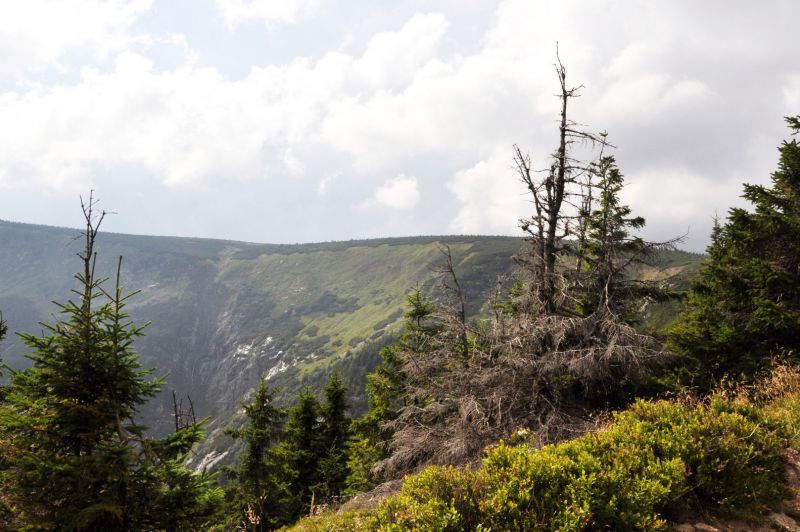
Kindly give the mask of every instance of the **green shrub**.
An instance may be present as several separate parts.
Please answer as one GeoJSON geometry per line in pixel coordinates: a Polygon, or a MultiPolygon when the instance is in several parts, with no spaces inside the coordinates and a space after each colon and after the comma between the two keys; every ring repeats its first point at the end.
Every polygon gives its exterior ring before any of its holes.
{"type": "Polygon", "coordinates": [[[407,477],[399,494],[388,499],[378,507],[370,526],[384,530],[407,530],[456,531],[473,529],[477,526],[478,512],[479,481],[477,475],[469,469],[460,471],[452,467],[430,467],[416,475],[407,477]]]}
{"type": "Polygon", "coordinates": [[[291,528],[291,530],[302,532],[349,532],[369,529],[368,524],[369,518],[364,512],[358,511],[346,511],[348,512],[329,513],[317,516],[302,519],[291,528]]]}
{"type": "Polygon", "coordinates": [[[536,449],[527,445],[512,446],[501,443],[488,450],[480,472],[433,467],[407,479],[400,494],[385,500],[376,510],[368,527],[383,530],[548,530],[557,531],[599,529],[630,530],[666,530],[668,518],[690,511],[753,516],[787,494],[782,475],[783,430],[754,406],[717,397],[704,404],[685,402],[637,402],[627,411],[617,414],[613,423],[603,430],[568,442],[536,449]]]}
{"type": "Polygon", "coordinates": [[[800,374],[790,369],[778,369],[764,386],[714,396],[706,401],[637,401],[602,430],[556,445],[551,445],[538,449],[518,436],[513,445],[502,442],[487,450],[480,470],[432,467],[406,479],[400,493],[384,500],[373,511],[314,518],[302,521],[299,530],[383,530],[479,531],[522,530],[561,531],[598,530],[665,530],[670,522],[692,514],[753,519],[789,494],[783,473],[785,448],[800,446],[800,374]]]}

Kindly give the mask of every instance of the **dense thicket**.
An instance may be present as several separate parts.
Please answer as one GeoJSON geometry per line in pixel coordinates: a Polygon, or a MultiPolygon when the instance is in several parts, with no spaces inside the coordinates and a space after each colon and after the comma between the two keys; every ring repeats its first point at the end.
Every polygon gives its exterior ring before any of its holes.
{"type": "MultiPolygon", "coordinates": [[[[798,404],[798,374],[790,369],[778,370],[794,384],[778,409],[766,415],[740,396],[734,401],[719,395],[709,403],[682,402],[639,403],[606,432],[538,451],[540,444],[571,437],[592,428],[586,419],[592,412],[620,406],[646,389],[650,376],[668,360],[681,380],[707,393],[725,376],[750,382],[777,355],[796,355],[800,337],[800,147],[795,139],[781,145],[779,166],[769,187],[746,185],[744,196],[755,209],[732,209],[725,224],[715,226],[708,258],[668,339],[680,357],[670,358],[655,339],[635,331],[643,302],[665,295],[659,287],[632,280],[629,269],[666,244],[651,244],[632,234],[645,223],[619,200],[624,181],[613,157],[604,155],[582,168],[568,154],[570,134],[580,136],[566,121],[564,103],[560,140],[549,174],[537,182],[529,158],[516,149],[518,171],[534,197],[535,215],[521,224],[529,234],[530,253],[520,258],[518,276],[504,299],[499,292],[486,308],[493,316],[482,322],[466,323],[464,301],[450,254],[446,249],[444,296],[438,304],[414,296],[409,315],[423,315],[431,326],[406,329],[415,343],[402,341],[384,352],[384,363],[370,378],[370,413],[358,423],[362,435],[354,447],[354,485],[360,488],[426,464],[464,464],[473,460],[493,441],[530,441],[527,446],[510,448],[503,445],[489,451],[480,471],[434,468],[406,481],[401,494],[384,501],[375,512],[342,517],[342,522],[368,527],[471,529],[481,526],[521,529],[558,529],[617,528],[647,530],[666,527],[665,518],[679,518],[682,511],[761,512],[786,495],[781,457],[784,447],[800,444],[791,411],[798,404]],[[567,203],[576,209],[559,210],[567,203]]],[[[780,396],[780,378],[766,385],[768,397],[780,396]]],[[[787,119],[795,135],[800,128],[800,118],[787,119]]],[[[570,98],[561,70],[562,99],[570,98]]]]}
{"type": "Polygon", "coordinates": [[[347,392],[337,372],[329,377],[321,403],[309,389],[302,389],[296,402],[287,412],[275,406],[273,392],[262,379],[251,401],[242,405],[246,419],[243,427],[225,430],[229,435],[244,442],[245,446],[236,469],[227,468],[226,473],[229,483],[227,494],[231,514],[226,525],[256,531],[271,530],[292,522],[318,507],[326,508],[339,502],[339,498],[345,490],[348,473],[348,445],[351,435],[351,420],[348,415],[347,392]]]}
{"type": "MultiPolygon", "coordinates": [[[[772,174],[770,186],[744,184],[744,197],[754,209],[732,208],[724,224],[715,226],[708,251],[709,257],[687,298],[684,310],[670,333],[670,346],[683,357],[678,371],[686,382],[707,390],[724,375],[748,379],[768,367],[771,357],[782,355],[797,356],[800,351],[800,146],[795,138],[780,145],[778,169],[772,174]]],[[[800,130],[800,117],[786,119],[794,136],[800,130]]]]}

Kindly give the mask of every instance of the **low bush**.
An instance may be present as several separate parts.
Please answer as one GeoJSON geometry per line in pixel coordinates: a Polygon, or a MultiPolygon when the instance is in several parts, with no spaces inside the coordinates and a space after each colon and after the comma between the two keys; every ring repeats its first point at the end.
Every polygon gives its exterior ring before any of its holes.
{"type": "Polygon", "coordinates": [[[638,401],[628,410],[616,415],[614,422],[605,429],[568,442],[536,449],[528,445],[510,446],[502,443],[488,450],[479,473],[432,467],[407,480],[401,493],[379,505],[370,526],[379,529],[417,529],[423,524],[429,530],[583,530],[587,529],[656,530],[667,528],[667,519],[688,511],[714,511],[721,514],[754,515],[786,495],[782,474],[782,432],[756,408],[718,397],[705,404],[663,401],[653,402],[638,401]]]}
{"type": "Polygon", "coordinates": [[[301,532],[350,532],[364,530],[369,530],[369,525],[370,517],[364,512],[349,512],[328,513],[320,516],[304,518],[291,528],[292,531],[301,532]]]}
{"type": "MultiPolygon", "coordinates": [[[[567,531],[610,529],[615,530],[663,530],[680,517],[711,515],[753,519],[790,494],[784,476],[784,450],[800,443],[800,376],[790,371],[759,390],[715,395],[707,400],[638,401],[628,409],[617,414],[605,428],[570,441],[538,448],[531,443],[513,445],[502,442],[487,450],[480,470],[432,467],[406,479],[401,492],[384,500],[372,511],[357,514],[359,530],[398,530],[477,531],[522,530],[567,531]]],[[[333,530],[329,515],[302,522],[302,530],[333,530]]]]}

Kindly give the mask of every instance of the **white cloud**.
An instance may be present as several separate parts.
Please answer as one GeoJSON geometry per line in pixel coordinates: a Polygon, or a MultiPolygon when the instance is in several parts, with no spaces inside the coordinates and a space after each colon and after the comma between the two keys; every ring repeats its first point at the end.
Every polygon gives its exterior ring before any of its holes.
{"type": "Polygon", "coordinates": [[[341,172],[334,172],[334,173],[326,175],[317,183],[317,193],[321,196],[327,193],[329,188],[333,182],[341,176],[341,172]]]}
{"type": "Polygon", "coordinates": [[[420,68],[434,58],[448,25],[447,19],[440,13],[430,13],[428,14],[418,14],[411,18],[400,30],[395,32],[387,31],[376,34],[370,39],[365,52],[358,62],[357,69],[368,83],[374,87],[389,88],[403,87],[417,75],[420,68]]]}
{"type": "Polygon", "coordinates": [[[397,209],[405,210],[414,208],[419,203],[420,197],[417,180],[414,176],[400,175],[387,181],[375,191],[373,197],[369,200],[365,206],[377,205],[397,209]]]}
{"type": "Polygon", "coordinates": [[[263,22],[267,24],[280,23],[294,23],[303,15],[316,8],[317,0],[216,0],[216,4],[228,26],[233,28],[244,21],[254,20],[263,22]]]}
{"type": "Polygon", "coordinates": [[[653,239],[663,241],[686,235],[684,245],[694,249],[700,250],[708,239],[708,229],[714,216],[724,217],[732,204],[742,205],[742,200],[737,198],[741,190],[741,176],[732,176],[724,180],[700,173],[693,169],[679,166],[664,166],[640,169],[634,180],[630,180],[623,191],[623,200],[630,205],[634,213],[645,217],[649,231],[653,239]]]}
{"type": "Polygon", "coordinates": [[[629,125],[635,122],[655,121],[664,119],[666,113],[702,104],[706,97],[712,95],[711,89],[703,82],[696,80],[671,81],[665,74],[646,73],[639,75],[628,75],[610,83],[597,101],[597,110],[593,113],[601,124],[604,120],[624,116],[629,125]]]}
{"type": "MultiPolygon", "coordinates": [[[[335,32],[352,36],[349,45],[336,51],[311,53],[312,46],[298,46],[307,55],[268,66],[255,66],[235,78],[188,32],[179,59],[184,65],[165,69],[153,65],[176,64],[162,59],[155,48],[133,48],[130,43],[152,37],[138,35],[151,0],[64,0],[19,2],[13,24],[0,6],[0,65],[54,65],[75,50],[115,59],[85,68],[59,85],[37,84],[24,76],[13,89],[0,93],[0,186],[83,187],[98,175],[116,175],[119,169],[172,187],[190,187],[223,181],[232,190],[247,187],[237,181],[259,179],[277,198],[301,191],[327,208],[356,203],[366,195],[358,190],[377,190],[370,204],[405,208],[418,204],[421,189],[441,201],[429,231],[514,232],[518,219],[529,211],[511,166],[511,143],[530,151],[536,167],[546,166],[555,141],[555,41],[568,68],[568,81],[587,85],[570,110],[572,118],[608,132],[619,147],[618,161],[638,195],[634,205],[652,218],[667,220],[673,210],[680,222],[707,220],[710,203],[676,196],[672,207],[644,193],[660,189],[662,176],[673,173],[704,194],[718,194],[720,205],[736,201],[738,189],[726,185],[751,176],[766,176],[775,162],[771,151],[783,132],[780,116],[797,111],[800,87],[790,48],[779,44],[794,32],[792,16],[769,17],[778,11],[752,9],[721,10],[716,17],[695,16],[695,11],[711,10],[682,0],[670,4],[521,0],[498,2],[494,17],[469,20],[438,3],[443,13],[407,13],[386,32],[386,14],[372,36],[364,31],[378,9],[357,12],[343,8],[332,20],[328,40],[341,43],[335,32]],[[758,35],[758,44],[746,46],[732,35],[758,35]],[[54,13],[37,25],[36,12],[54,13]],[[637,24],[619,24],[623,12],[637,24]],[[404,171],[418,178],[401,176],[382,184],[404,171]]],[[[217,0],[218,10],[232,26],[253,19],[271,24],[296,22],[319,6],[310,1],[217,0]]],[[[295,27],[273,31],[281,55],[291,53],[295,27]]],[[[312,33],[316,19],[301,29],[304,38],[312,33]]],[[[252,46],[250,31],[240,46],[252,46]]],[[[224,36],[229,47],[239,34],[224,36]]]]}
{"type": "Polygon", "coordinates": [[[782,93],[788,115],[795,115],[800,114],[800,73],[793,73],[788,76],[788,78],[782,90],[782,93]]]}
{"type": "MultiPolygon", "coordinates": [[[[485,48],[471,56],[440,57],[436,55],[446,28],[446,18],[428,14],[425,24],[408,22],[400,32],[403,41],[424,41],[427,46],[414,48],[416,59],[404,72],[406,82],[377,87],[373,91],[333,101],[322,125],[322,135],[326,142],[351,155],[356,168],[363,172],[385,171],[400,160],[432,153],[458,157],[487,151],[487,146],[506,140],[510,144],[522,125],[536,115],[531,102],[540,95],[541,78],[532,76],[527,64],[513,64],[509,57],[491,48],[485,48]]],[[[367,64],[380,62],[368,59],[373,55],[371,48],[357,65],[362,68],[367,64]]],[[[395,63],[395,55],[387,53],[381,62],[388,64],[395,63]]]]}
{"type": "Polygon", "coordinates": [[[370,93],[382,92],[388,84],[412,79],[420,63],[430,56],[439,37],[445,22],[439,15],[415,17],[396,34],[384,33],[372,40],[361,58],[337,52],[326,54],[320,60],[298,59],[286,65],[255,68],[241,80],[229,80],[214,69],[188,64],[172,71],[156,71],[147,57],[127,51],[118,55],[110,72],[84,67],[79,83],[0,93],[0,184],[27,181],[57,187],[82,187],[98,169],[125,165],[139,168],[170,186],[184,185],[212,178],[240,179],[279,174],[300,176],[306,172],[303,150],[320,143],[336,145],[318,131],[328,115],[362,89],[370,93]],[[416,50],[402,67],[392,66],[393,57],[405,48],[416,50]]]}
{"type": "Polygon", "coordinates": [[[447,186],[461,203],[461,207],[451,224],[451,229],[459,233],[508,233],[518,226],[519,219],[529,213],[525,189],[512,167],[513,153],[510,146],[496,148],[487,159],[477,162],[474,166],[459,171],[447,182],[447,186]]]}
{"type": "MultiPolygon", "coordinates": [[[[209,177],[247,178],[265,173],[262,144],[277,136],[282,123],[280,113],[261,99],[258,73],[242,83],[231,83],[212,69],[182,68],[172,72],[159,74],[153,71],[150,61],[139,55],[125,52],[116,58],[114,71],[106,73],[84,68],[79,84],[34,89],[24,93],[0,93],[0,116],[6,127],[0,129],[0,182],[26,181],[61,188],[67,186],[80,187],[96,173],[104,173],[122,165],[138,168],[170,185],[186,184],[209,177]]],[[[275,163],[291,171],[301,170],[292,150],[285,150],[275,163]]]]}
{"type": "Polygon", "coordinates": [[[140,16],[151,9],[153,0],[26,0],[0,3],[0,72],[14,73],[55,64],[69,51],[75,49],[86,49],[96,57],[103,58],[116,51],[122,50],[138,37],[131,33],[131,28],[140,16]]]}

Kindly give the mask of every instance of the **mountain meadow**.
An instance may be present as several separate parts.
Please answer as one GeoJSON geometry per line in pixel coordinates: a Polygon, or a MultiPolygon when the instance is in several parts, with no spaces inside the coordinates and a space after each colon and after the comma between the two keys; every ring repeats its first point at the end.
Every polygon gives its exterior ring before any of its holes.
{"type": "Polygon", "coordinates": [[[626,179],[606,134],[590,132],[568,118],[568,104],[576,95],[559,60],[560,114],[553,153],[545,170],[538,170],[525,150],[515,145],[511,168],[528,191],[530,211],[519,223],[518,236],[427,236],[289,245],[104,233],[108,214],[92,192],[81,198],[75,230],[0,221],[0,354],[0,530],[478,530],[800,530],[800,369],[800,165],[800,117],[787,117],[788,132],[768,185],[742,184],[746,207],[733,208],[715,224],[706,255],[680,251],[681,238],[652,243],[640,235],[648,212],[636,213],[623,201],[626,179]]]}

